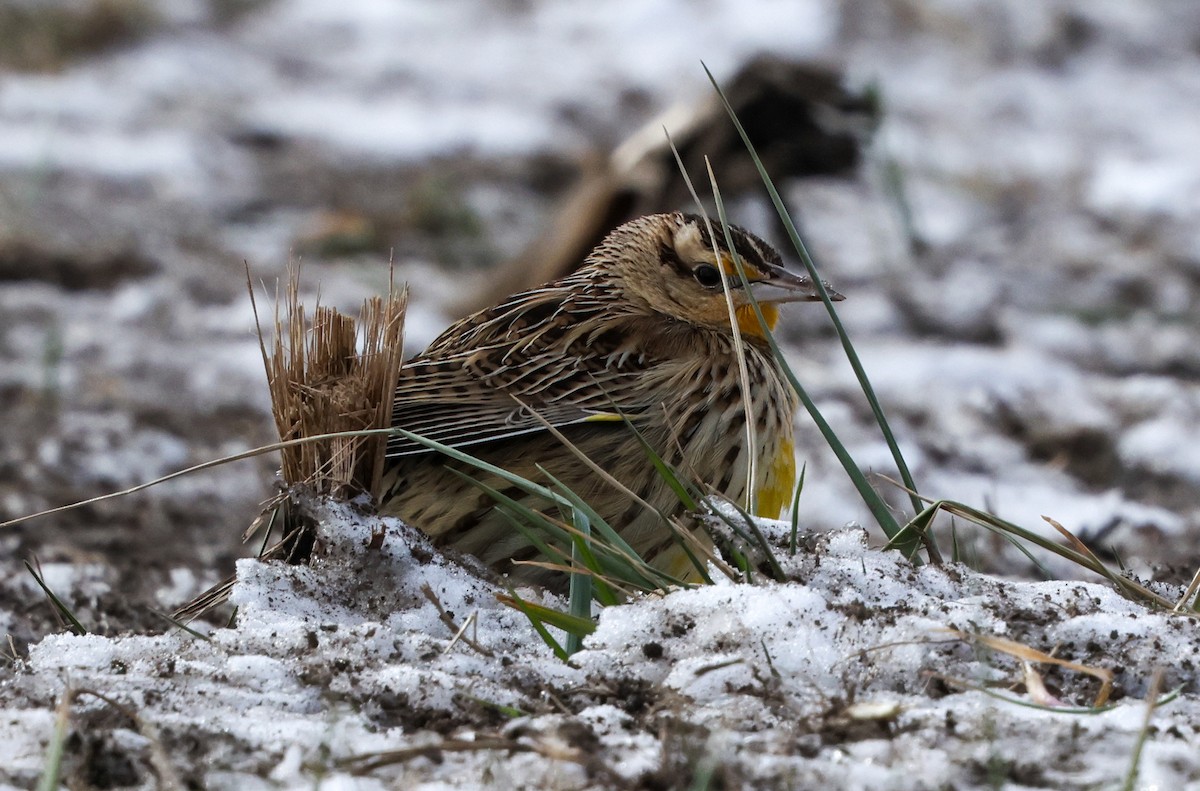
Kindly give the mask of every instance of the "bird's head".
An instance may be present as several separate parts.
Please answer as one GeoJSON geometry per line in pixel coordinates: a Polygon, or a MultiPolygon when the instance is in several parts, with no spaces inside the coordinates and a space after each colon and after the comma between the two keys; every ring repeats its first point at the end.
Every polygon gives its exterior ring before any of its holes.
{"type": "MultiPolygon", "coordinates": [[[[628,299],[670,318],[713,329],[729,331],[730,323],[723,283],[727,281],[741,333],[762,339],[764,335],[720,225],[714,223],[715,247],[702,217],[678,212],[641,217],[615,229],[593,255],[592,262],[611,267],[628,299]]],[[[775,328],[779,303],[820,300],[811,278],[786,271],[778,253],[762,239],[731,224],[729,231],[752,295],[759,304],[769,327],[775,328]]],[[[830,299],[839,300],[844,298],[826,284],[830,299]]]]}

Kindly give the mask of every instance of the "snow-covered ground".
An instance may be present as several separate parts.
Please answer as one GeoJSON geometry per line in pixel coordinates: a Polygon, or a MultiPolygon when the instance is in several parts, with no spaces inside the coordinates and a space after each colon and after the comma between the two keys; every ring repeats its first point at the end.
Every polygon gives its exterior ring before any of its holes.
{"type": "MultiPolygon", "coordinates": [[[[70,717],[80,761],[129,766],[143,787],[201,779],[206,788],[422,788],[637,788],[690,787],[908,789],[982,786],[1007,779],[1029,788],[1106,788],[1128,772],[1147,716],[1152,670],[1164,671],[1155,688],[1160,696],[1193,683],[1200,638],[1191,619],[1148,611],[1100,585],[1078,582],[1014,582],[956,567],[915,569],[896,554],[871,549],[861,528],[806,536],[801,552],[786,556],[787,524],[767,523],[790,581],[763,585],[714,584],[603,610],[597,630],[568,664],[557,659],[518,612],[495,601],[499,589],[440,556],[420,534],[392,520],[365,519],[345,505],[322,511],[320,538],[328,552],[311,568],[239,562],[237,629],[217,629],[204,639],[177,631],[159,636],[50,636],[31,648],[28,661],[8,686],[8,696],[48,704],[9,709],[7,770],[14,783],[31,782],[44,767],[42,744],[54,726],[53,702],[69,687],[80,691],[70,717]],[[1115,675],[1113,701],[1092,709],[1103,683],[1084,672],[1044,665],[1036,672],[1054,692],[1031,696],[1003,690],[1024,678],[1019,660],[962,635],[1001,637],[1115,675]],[[165,765],[152,763],[155,749],[166,755],[165,765]]],[[[1174,788],[1200,770],[1193,734],[1200,702],[1184,693],[1154,713],[1154,735],[1145,746],[1139,788],[1174,788]]]]}
{"type": "MultiPolygon", "coordinates": [[[[1200,420],[1200,114],[1200,7],[1186,0],[1138,4],[1119,0],[649,1],[582,6],[549,2],[189,2],[154,5],[140,30],[52,72],[0,71],[0,520],[114,489],[269,441],[271,428],[242,266],[270,283],[295,252],[326,302],[346,307],[386,286],[389,250],[415,293],[408,334],[415,349],[450,320],[445,307],[482,281],[479,265],[514,252],[538,232],[583,159],[608,149],[671,104],[707,95],[701,59],[723,80],[758,52],[818,59],[843,70],[852,87],[875,83],[885,108],[875,144],[857,178],[798,179],[785,186],[825,275],[850,298],[839,306],[924,493],[966,501],[1048,535],[1047,514],[1171,596],[1200,565],[1200,462],[1194,437],[1200,420]],[[347,228],[368,238],[345,252],[315,243],[347,228]]],[[[0,620],[15,656],[0,671],[0,782],[29,787],[40,773],[64,689],[99,691],[124,709],[81,693],[71,709],[67,764],[74,787],[287,787],[704,788],[1077,788],[1120,787],[1145,720],[1152,677],[1180,696],[1152,712],[1137,788],[1200,787],[1194,620],[1146,611],[1064,563],[1042,557],[1056,583],[999,538],[957,526],[977,568],[912,569],[848,523],[870,519],[807,418],[799,417],[800,455],[808,468],[799,521],[824,537],[787,562],[788,584],[684,591],[607,610],[572,667],[559,663],[488,585],[446,561],[414,562],[415,537],[394,524],[378,557],[354,548],[369,523],[355,516],[328,520],[333,555],[311,570],[239,563],[237,628],[212,630],[211,643],[171,631],[147,608],[170,609],[231,569],[240,533],[272,486],[272,460],[234,464],[136,495],[1,532],[0,620]],[[1113,709],[1083,716],[1100,683],[1085,674],[1039,664],[1060,710],[1029,709],[958,685],[1017,684],[1008,697],[1031,701],[1019,662],[947,630],[1009,639],[1116,675],[1113,709]],[[93,635],[64,637],[22,561],[32,554],[93,635]],[[437,596],[491,657],[457,641],[419,589],[427,581],[437,596]],[[377,769],[361,755],[409,749],[377,769]]],[[[891,475],[891,461],[818,310],[796,307],[784,321],[796,370],[861,464],[891,475]]],[[[747,203],[736,222],[769,233],[766,208],[747,203]]]]}

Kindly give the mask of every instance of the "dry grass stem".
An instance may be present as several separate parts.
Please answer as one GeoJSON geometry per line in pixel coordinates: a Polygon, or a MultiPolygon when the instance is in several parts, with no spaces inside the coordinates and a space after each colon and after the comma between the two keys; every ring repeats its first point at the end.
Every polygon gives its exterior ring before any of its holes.
{"type": "Polygon", "coordinates": [[[422,593],[438,612],[439,619],[454,633],[454,637],[446,649],[447,652],[460,639],[466,644],[482,655],[488,657],[493,657],[495,653],[465,635],[465,631],[475,617],[473,613],[461,627],[455,622],[451,614],[447,612],[430,585],[426,583],[421,586],[422,593]]]}
{"type": "Polygon", "coordinates": [[[1200,590],[1200,569],[1197,569],[1185,592],[1176,603],[1172,611],[1175,612],[1182,612],[1190,601],[1196,596],[1198,590],[1200,590]]]}
{"type": "MultiPolygon", "coordinates": [[[[292,268],[282,303],[276,302],[274,342],[269,354],[263,342],[263,355],[278,433],[282,441],[328,434],[389,428],[403,345],[403,320],[408,297],[405,289],[365,300],[358,320],[330,308],[316,305],[310,322],[299,296],[299,268],[292,268]]],[[[317,494],[346,499],[365,493],[377,497],[388,436],[378,434],[367,436],[339,436],[282,448],[282,478],[287,485],[305,484],[317,494]]]]}
{"type": "Polygon", "coordinates": [[[1064,660],[1009,639],[990,635],[978,635],[951,629],[947,631],[965,641],[979,644],[996,651],[1010,655],[1024,662],[1053,664],[1092,676],[1101,681],[1101,687],[1092,705],[1093,709],[1105,705],[1111,693],[1114,677],[1113,672],[1106,668],[1097,668],[1064,660]]]}

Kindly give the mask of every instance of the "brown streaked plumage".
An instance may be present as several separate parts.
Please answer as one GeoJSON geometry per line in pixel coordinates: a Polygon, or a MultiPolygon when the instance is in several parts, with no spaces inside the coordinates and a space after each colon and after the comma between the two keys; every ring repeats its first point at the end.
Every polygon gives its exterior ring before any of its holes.
{"type": "MultiPolygon", "coordinates": [[[[617,228],[592,252],[582,268],[560,280],[518,294],[456,323],[401,369],[394,405],[393,425],[459,449],[535,481],[545,481],[538,464],[584,498],[647,560],[674,574],[686,573],[685,557],[662,518],[599,477],[544,427],[543,419],[656,510],[669,515],[681,510],[676,497],[652,466],[642,445],[620,416],[630,419],[648,442],[667,461],[731,499],[745,500],[748,467],[754,457],[757,512],[778,517],[794,485],[793,417],[797,401],[772,356],[718,228],[716,257],[702,218],[674,212],[643,217],[617,228]],[[742,392],[733,332],[720,273],[728,276],[750,384],[749,397],[742,392]],[[746,412],[754,423],[758,448],[747,448],[746,412]]],[[[495,510],[493,499],[451,470],[463,471],[537,507],[547,507],[514,487],[412,441],[397,437],[391,442],[381,510],[426,531],[436,543],[476,555],[490,565],[523,579],[546,581],[545,573],[509,561],[536,559],[534,547],[495,510]]],[[[772,326],[781,302],[818,300],[810,279],[786,272],[777,253],[760,239],[735,226],[731,234],[755,296],[772,326]]]]}

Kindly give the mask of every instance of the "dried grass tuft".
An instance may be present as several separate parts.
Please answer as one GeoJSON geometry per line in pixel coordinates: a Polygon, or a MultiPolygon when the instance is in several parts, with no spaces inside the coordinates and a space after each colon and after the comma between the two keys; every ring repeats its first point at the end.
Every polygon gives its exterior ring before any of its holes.
{"type": "Polygon", "coordinates": [[[345,433],[390,428],[395,387],[401,362],[404,318],[407,302],[407,288],[391,288],[386,298],[376,296],[365,300],[357,319],[319,304],[313,310],[311,323],[299,294],[299,267],[290,269],[284,300],[276,300],[274,340],[269,353],[259,323],[259,333],[274,417],[281,441],[335,434],[340,435],[282,448],[281,476],[288,486],[303,485],[317,495],[347,500],[363,493],[377,498],[383,469],[387,435],[352,436],[345,433]]]}

